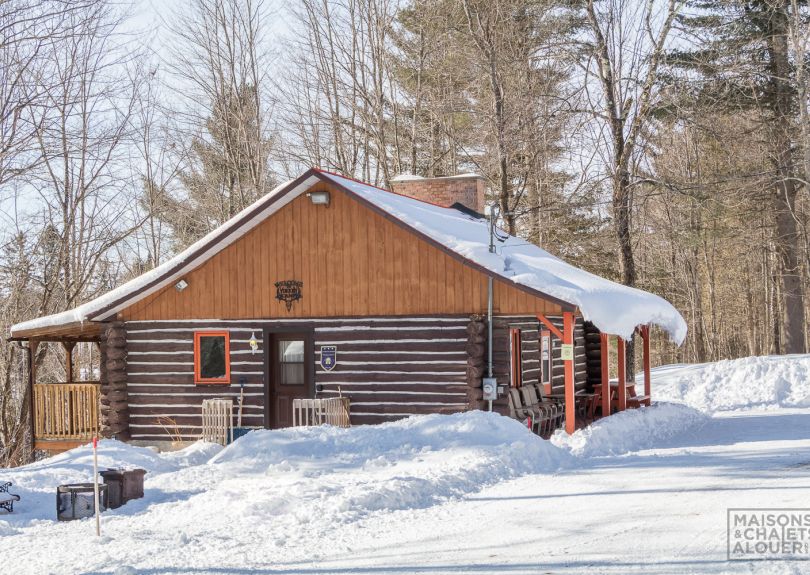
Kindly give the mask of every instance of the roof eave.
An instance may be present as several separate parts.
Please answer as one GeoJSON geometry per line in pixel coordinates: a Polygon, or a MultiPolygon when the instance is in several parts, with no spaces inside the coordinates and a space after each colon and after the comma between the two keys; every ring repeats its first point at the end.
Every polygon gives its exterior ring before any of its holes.
{"type": "Polygon", "coordinates": [[[87,322],[72,321],[66,323],[27,329],[12,329],[8,341],[21,341],[34,339],[39,340],[44,340],[53,339],[54,341],[69,340],[96,341],[101,331],[101,327],[98,322],[87,322]]]}

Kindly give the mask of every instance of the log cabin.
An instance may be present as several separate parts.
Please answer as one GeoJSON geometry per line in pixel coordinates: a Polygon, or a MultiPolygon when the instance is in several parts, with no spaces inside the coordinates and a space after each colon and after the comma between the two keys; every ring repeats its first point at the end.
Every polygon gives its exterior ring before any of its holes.
{"type": "MultiPolygon", "coordinates": [[[[28,348],[32,432],[36,448],[57,451],[79,445],[95,434],[150,445],[192,441],[200,437],[202,401],[211,398],[242,400],[242,427],[275,428],[290,426],[294,399],[347,397],[352,425],[375,424],[413,415],[491,409],[506,414],[508,388],[538,383],[564,401],[566,431],[576,427],[576,395],[608,385],[607,337],[616,337],[620,345],[637,332],[644,348],[645,394],[649,398],[649,326],[660,325],[677,343],[684,339],[686,326],[678,311],[658,296],[611,282],[568,264],[523,239],[505,234],[484,217],[485,180],[474,174],[437,178],[400,177],[389,191],[315,168],[280,186],[162,265],[75,309],[13,325],[10,338],[28,348]],[[61,342],[65,347],[67,382],[39,383],[32,358],[41,342],[61,342]],[[97,382],[74,381],[72,350],[78,342],[93,342],[100,358],[97,382]],[[482,383],[489,376],[495,379],[494,399],[486,400],[482,383]]],[[[605,398],[602,413],[626,408],[623,354],[619,354],[619,402],[612,407],[605,398]]]]}

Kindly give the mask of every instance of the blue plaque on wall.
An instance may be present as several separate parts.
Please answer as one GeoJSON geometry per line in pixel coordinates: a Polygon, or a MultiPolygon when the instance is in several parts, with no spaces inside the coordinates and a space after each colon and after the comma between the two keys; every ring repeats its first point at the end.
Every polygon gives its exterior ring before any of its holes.
{"type": "Polygon", "coordinates": [[[336,363],[336,356],[337,346],[321,346],[320,351],[320,364],[323,369],[327,371],[331,371],[335,367],[336,363]]]}

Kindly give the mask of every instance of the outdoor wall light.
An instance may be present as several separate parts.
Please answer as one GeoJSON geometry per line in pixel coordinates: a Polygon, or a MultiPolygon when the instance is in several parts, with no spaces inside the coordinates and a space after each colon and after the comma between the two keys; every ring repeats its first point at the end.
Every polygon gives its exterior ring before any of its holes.
{"type": "Polygon", "coordinates": [[[317,192],[310,192],[306,195],[311,199],[312,204],[317,205],[324,205],[328,206],[330,203],[330,193],[327,191],[319,191],[317,192]]]}
{"type": "Polygon", "coordinates": [[[182,279],[176,283],[175,287],[178,292],[182,291],[188,287],[188,283],[183,279],[182,279]]]}
{"type": "Polygon", "coordinates": [[[255,335],[255,331],[252,331],[251,334],[249,341],[249,345],[251,349],[251,353],[254,354],[257,352],[258,348],[258,341],[255,335]]]}

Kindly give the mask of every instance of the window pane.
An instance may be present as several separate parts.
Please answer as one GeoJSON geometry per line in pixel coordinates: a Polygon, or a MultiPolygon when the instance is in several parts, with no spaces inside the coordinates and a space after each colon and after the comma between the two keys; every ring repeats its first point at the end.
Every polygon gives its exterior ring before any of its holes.
{"type": "Polygon", "coordinates": [[[281,385],[301,385],[305,384],[305,367],[304,340],[278,340],[279,375],[281,385]]]}
{"type": "Polygon", "coordinates": [[[278,342],[279,344],[279,357],[281,362],[304,362],[304,342],[300,340],[285,341],[283,340],[278,342]]]}
{"type": "Polygon", "coordinates": [[[201,336],[199,345],[200,359],[200,377],[204,379],[220,379],[225,377],[226,373],[225,340],[225,336],[201,336]]]}
{"type": "Polygon", "coordinates": [[[304,378],[304,363],[283,363],[280,365],[281,381],[281,385],[302,385],[305,383],[304,378]]]}

